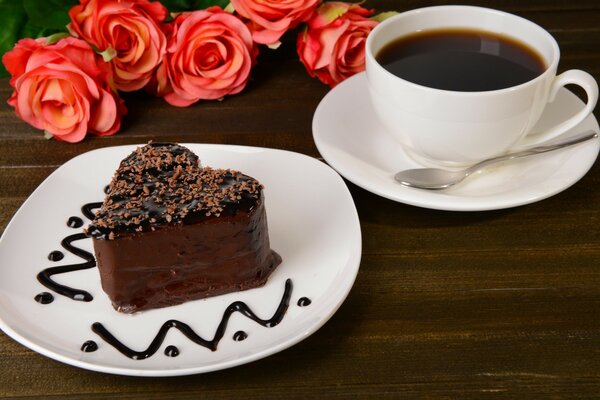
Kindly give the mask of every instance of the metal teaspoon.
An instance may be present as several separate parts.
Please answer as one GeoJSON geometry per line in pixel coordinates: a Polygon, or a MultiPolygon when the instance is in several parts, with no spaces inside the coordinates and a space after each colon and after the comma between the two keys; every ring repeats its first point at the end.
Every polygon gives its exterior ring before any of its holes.
{"type": "Polygon", "coordinates": [[[410,187],[422,189],[435,190],[446,189],[462,181],[469,176],[494,163],[505,161],[552,151],[571,146],[598,137],[596,132],[589,130],[571,137],[562,141],[558,141],[552,140],[546,144],[534,147],[518,152],[506,154],[482,161],[470,167],[460,170],[453,171],[435,168],[422,168],[405,170],[397,173],[394,178],[401,184],[410,187]]]}

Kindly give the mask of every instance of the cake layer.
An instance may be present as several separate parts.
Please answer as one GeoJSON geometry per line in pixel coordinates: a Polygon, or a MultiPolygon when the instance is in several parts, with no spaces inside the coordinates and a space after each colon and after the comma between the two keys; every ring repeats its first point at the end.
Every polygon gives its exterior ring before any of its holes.
{"type": "Polygon", "coordinates": [[[128,313],[178,304],[188,301],[258,287],[264,285],[268,277],[282,259],[270,249],[267,230],[267,223],[264,206],[261,201],[252,211],[208,219],[192,225],[171,226],[152,232],[135,234],[115,240],[93,240],[103,288],[118,311],[128,313]]]}
{"type": "Polygon", "coordinates": [[[109,186],[107,195],[98,213],[86,231],[93,239],[94,250],[103,288],[118,311],[130,313],[142,310],[179,304],[191,300],[262,286],[272,271],[282,260],[270,248],[262,185],[257,180],[238,171],[201,167],[197,156],[188,149],[180,145],[158,143],[139,147],[121,162],[109,186]]]}

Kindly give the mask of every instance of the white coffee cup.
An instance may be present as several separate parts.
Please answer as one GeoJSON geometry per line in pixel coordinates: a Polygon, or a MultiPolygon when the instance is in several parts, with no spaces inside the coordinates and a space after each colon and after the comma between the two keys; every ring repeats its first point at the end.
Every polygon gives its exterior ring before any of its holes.
{"type": "Polygon", "coordinates": [[[366,71],[371,99],[376,113],[386,129],[401,143],[408,154],[422,164],[448,166],[470,164],[505,152],[511,149],[544,141],[553,138],[576,126],[592,112],[598,99],[598,85],[592,76],[583,71],[573,69],[556,76],[560,55],[558,44],[548,32],[534,23],[518,16],[486,8],[467,6],[435,6],[401,13],[382,22],[370,34],[366,43],[366,71]],[[515,39],[538,52],[545,62],[546,69],[542,74],[525,83],[505,89],[476,92],[465,92],[436,89],[419,85],[400,78],[386,70],[376,59],[378,52],[386,45],[401,37],[421,31],[453,28],[479,30],[515,39]],[[567,84],[576,84],[583,88],[587,95],[587,103],[582,110],[556,126],[543,132],[532,131],[547,103],[553,101],[558,91],[567,84]]]}

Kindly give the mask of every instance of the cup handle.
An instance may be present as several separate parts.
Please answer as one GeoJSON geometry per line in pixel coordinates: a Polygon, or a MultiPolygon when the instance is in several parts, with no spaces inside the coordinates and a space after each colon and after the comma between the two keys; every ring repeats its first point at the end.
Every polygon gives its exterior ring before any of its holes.
{"type": "Polygon", "coordinates": [[[558,136],[575,127],[591,114],[595,107],[598,100],[599,91],[597,81],[588,73],[581,70],[569,70],[557,76],[556,76],[550,89],[549,102],[553,102],[560,89],[566,85],[571,84],[575,84],[583,88],[587,96],[586,106],[581,110],[566,120],[543,132],[527,135],[524,141],[527,147],[545,142],[558,136]]]}

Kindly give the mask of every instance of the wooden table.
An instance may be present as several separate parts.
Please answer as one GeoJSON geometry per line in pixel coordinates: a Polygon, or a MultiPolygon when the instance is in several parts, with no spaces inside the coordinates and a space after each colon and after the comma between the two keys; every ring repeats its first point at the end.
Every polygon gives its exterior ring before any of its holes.
{"type": "MultiPolygon", "coordinates": [[[[0,398],[58,398],[62,399],[125,398],[147,399],[170,398],[259,398],[450,398],[483,397],[529,398],[534,395],[546,398],[596,398],[600,396],[600,170],[598,162],[584,178],[568,190],[540,203],[499,211],[464,213],[427,210],[386,200],[348,183],[359,213],[363,236],[363,256],[356,283],[344,304],[324,327],[296,346],[251,364],[203,375],[156,379],[115,376],[78,369],[43,357],[0,333],[0,398]]],[[[307,76],[296,56],[292,37],[277,51],[263,50],[251,84],[243,93],[220,102],[206,102],[184,109],[171,108],[161,100],[138,94],[126,96],[130,111],[122,131],[111,138],[90,138],[76,145],[43,139],[42,134],[19,120],[3,100],[0,104],[0,230],[4,228],[16,210],[42,180],[68,159],[95,148],[153,140],[251,145],[291,150],[319,157],[311,135],[312,114],[328,88],[307,76]]],[[[558,39],[563,54],[560,69],[581,68],[600,78],[600,4],[595,0],[483,0],[462,2],[493,7],[525,16],[547,28],[558,39]]],[[[367,6],[401,11],[446,1],[385,0],[368,2],[367,6]]],[[[0,99],[8,98],[10,92],[6,78],[0,82],[0,99]]]]}

